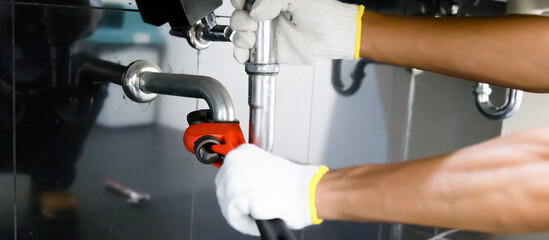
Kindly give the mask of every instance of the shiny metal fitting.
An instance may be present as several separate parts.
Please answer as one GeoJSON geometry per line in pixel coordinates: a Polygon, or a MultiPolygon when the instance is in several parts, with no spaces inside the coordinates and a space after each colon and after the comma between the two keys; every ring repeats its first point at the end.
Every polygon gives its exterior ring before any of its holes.
{"type": "Polygon", "coordinates": [[[150,102],[154,100],[157,96],[157,94],[144,92],[141,88],[141,78],[144,73],[150,72],[157,73],[161,72],[160,68],[155,64],[151,62],[143,60],[139,60],[130,64],[127,69],[123,76],[122,83],[123,89],[125,93],[131,100],[142,103],[150,102]]]}
{"type": "Polygon", "coordinates": [[[192,47],[198,50],[202,50],[208,48],[212,42],[231,42],[235,33],[230,26],[224,25],[218,25],[217,23],[215,14],[212,12],[204,17],[202,20],[194,24],[188,29],[187,34],[187,40],[192,47]]]}
{"type": "Polygon", "coordinates": [[[207,48],[211,46],[212,42],[204,39],[203,36],[205,29],[206,26],[200,22],[198,22],[190,27],[187,32],[187,40],[190,45],[194,48],[198,50],[202,50],[207,48]]]}
{"type": "Polygon", "coordinates": [[[492,89],[489,84],[483,83],[478,83],[473,91],[475,95],[476,103],[477,107],[482,114],[486,117],[493,120],[499,120],[506,119],[512,116],[517,112],[520,107],[522,99],[523,93],[522,91],[513,89],[506,89],[506,98],[504,104],[501,106],[496,106],[491,102],[490,97],[492,93],[492,89]]]}
{"type": "Polygon", "coordinates": [[[278,64],[257,64],[247,63],[245,67],[246,72],[249,74],[278,74],[280,70],[280,68],[278,64]]]}

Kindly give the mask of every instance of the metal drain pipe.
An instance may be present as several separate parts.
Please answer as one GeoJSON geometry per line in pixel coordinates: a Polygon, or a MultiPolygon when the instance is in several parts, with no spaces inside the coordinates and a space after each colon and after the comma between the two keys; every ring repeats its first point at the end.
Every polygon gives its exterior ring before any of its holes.
{"type": "Polygon", "coordinates": [[[519,110],[521,103],[523,95],[523,91],[514,89],[506,89],[506,96],[505,101],[502,106],[498,106],[494,105],[490,99],[490,96],[492,92],[492,89],[489,84],[483,83],[477,83],[474,89],[475,98],[477,107],[482,114],[489,119],[496,120],[501,120],[506,119],[512,116],[519,110]]]}
{"type": "MultiPolygon", "coordinates": [[[[275,111],[276,87],[276,78],[279,72],[279,66],[276,61],[275,44],[276,25],[274,20],[265,21],[259,22],[256,34],[256,42],[250,53],[250,58],[245,69],[249,76],[249,102],[250,110],[249,133],[249,142],[267,151],[272,152],[274,141],[275,111]]],[[[294,240],[296,239],[286,225],[281,219],[273,219],[269,220],[255,220],[263,240],[294,240]]],[[[244,9],[250,11],[255,0],[247,0],[244,9]]]]}
{"type": "MultiPolygon", "coordinates": [[[[272,151],[274,139],[274,131],[276,87],[276,78],[279,72],[279,66],[276,62],[275,47],[275,22],[272,20],[268,21],[259,22],[259,26],[256,34],[257,38],[256,44],[250,53],[250,57],[249,61],[246,65],[246,71],[249,76],[249,104],[250,108],[249,137],[249,142],[258,146],[267,151],[272,151]]],[[[245,9],[250,10],[254,1],[247,0],[245,9]]]]}
{"type": "Polygon", "coordinates": [[[162,73],[159,67],[150,61],[140,60],[134,62],[127,67],[109,62],[100,60],[95,60],[85,63],[80,70],[78,78],[83,80],[87,79],[93,82],[111,82],[122,86],[125,93],[128,97],[134,101],[142,103],[154,101],[158,94],[205,99],[212,113],[212,119],[216,122],[231,122],[235,121],[234,107],[230,96],[225,87],[219,82],[211,77],[196,75],[162,73]]]}

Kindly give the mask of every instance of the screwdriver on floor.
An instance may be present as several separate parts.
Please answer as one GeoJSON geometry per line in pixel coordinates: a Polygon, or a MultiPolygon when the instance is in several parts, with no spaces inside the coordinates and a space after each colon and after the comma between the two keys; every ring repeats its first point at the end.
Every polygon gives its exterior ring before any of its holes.
{"type": "Polygon", "coordinates": [[[151,199],[149,194],[141,194],[134,191],[130,189],[125,187],[118,183],[112,180],[106,180],[105,183],[105,187],[110,190],[122,195],[128,198],[126,202],[133,204],[138,204],[143,201],[147,201],[151,199]]]}

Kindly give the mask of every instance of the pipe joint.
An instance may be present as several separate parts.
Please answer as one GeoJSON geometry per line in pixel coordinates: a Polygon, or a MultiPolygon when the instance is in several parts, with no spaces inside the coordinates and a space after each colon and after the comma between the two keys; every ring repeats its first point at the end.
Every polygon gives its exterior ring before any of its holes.
{"type": "Polygon", "coordinates": [[[188,29],[186,38],[191,46],[196,49],[201,50],[205,49],[209,47],[213,41],[220,42],[231,42],[235,33],[230,26],[226,25],[218,25],[215,14],[212,12],[204,17],[202,20],[194,24],[188,29]]]}
{"type": "Polygon", "coordinates": [[[151,62],[143,60],[139,60],[132,63],[126,69],[122,66],[106,62],[99,64],[89,65],[85,70],[86,76],[99,80],[121,84],[125,93],[131,100],[142,103],[150,102],[154,100],[158,94],[205,99],[212,113],[212,120],[216,122],[236,122],[233,104],[230,96],[227,90],[220,82],[213,78],[205,76],[178,74],[162,73],[160,68],[155,64],[151,62]],[[123,76],[119,82],[115,78],[118,76],[123,76]]]}
{"type": "Polygon", "coordinates": [[[233,104],[230,96],[227,90],[220,82],[213,78],[205,76],[180,74],[158,73],[144,73],[140,82],[140,88],[147,93],[153,93],[176,96],[197,98],[204,99],[207,103],[212,113],[212,119],[216,122],[232,122],[236,120],[235,117],[233,104]]]}
{"type": "Polygon", "coordinates": [[[265,75],[276,75],[280,72],[280,68],[278,64],[259,64],[247,63],[245,69],[247,73],[247,74],[252,75],[256,74],[265,75]]]}
{"type": "Polygon", "coordinates": [[[482,114],[486,117],[493,120],[499,120],[506,119],[512,116],[517,112],[520,107],[523,94],[523,92],[519,90],[513,89],[506,89],[506,97],[505,101],[503,105],[499,106],[494,105],[490,99],[490,95],[492,94],[492,89],[489,84],[483,83],[478,83],[475,88],[474,91],[476,102],[477,107],[482,114]]]}
{"type": "Polygon", "coordinates": [[[141,103],[152,102],[158,95],[154,93],[148,93],[144,92],[141,88],[141,80],[144,73],[152,72],[157,73],[161,72],[160,68],[155,64],[151,62],[143,60],[138,60],[129,65],[125,72],[123,76],[122,82],[122,86],[125,93],[131,100],[141,103]]]}

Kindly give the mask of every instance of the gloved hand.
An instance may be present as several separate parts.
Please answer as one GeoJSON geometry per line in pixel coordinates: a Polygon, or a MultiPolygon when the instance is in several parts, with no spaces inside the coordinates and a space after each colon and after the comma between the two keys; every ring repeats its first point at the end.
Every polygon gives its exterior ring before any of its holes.
{"type": "Polygon", "coordinates": [[[265,220],[279,218],[285,221],[288,227],[292,229],[297,229],[322,222],[316,215],[315,197],[316,185],[320,179],[329,169],[324,166],[305,166],[294,163],[265,151],[253,145],[243,144],[226,156],[223,164],[215,179],[218,201],[224,216],[231,226],[243,233],[253,235],[260,235],[254,219],[265,220]]]}
{"type": "Polygon", "coordinates": [[[236,32],[233,41],[235,45],[234,54],[237,61],[241,63],[247,62],[249,58],[249,50],[255,43],[256,39],[255,32],[258,27],[258,21],[262,21],[274,19],[276,23],[276,55],[279,63],[298,65],[312,64],[324,59],[349,59],[358,58],[359,54],[361,38],[362,18],[364,7],[351,4],[342,3],[335,0],[256,0],[250,12],[242,10],[246,0],[230,0],[236,9],[231,18],[231,26],[236,32]]]}

